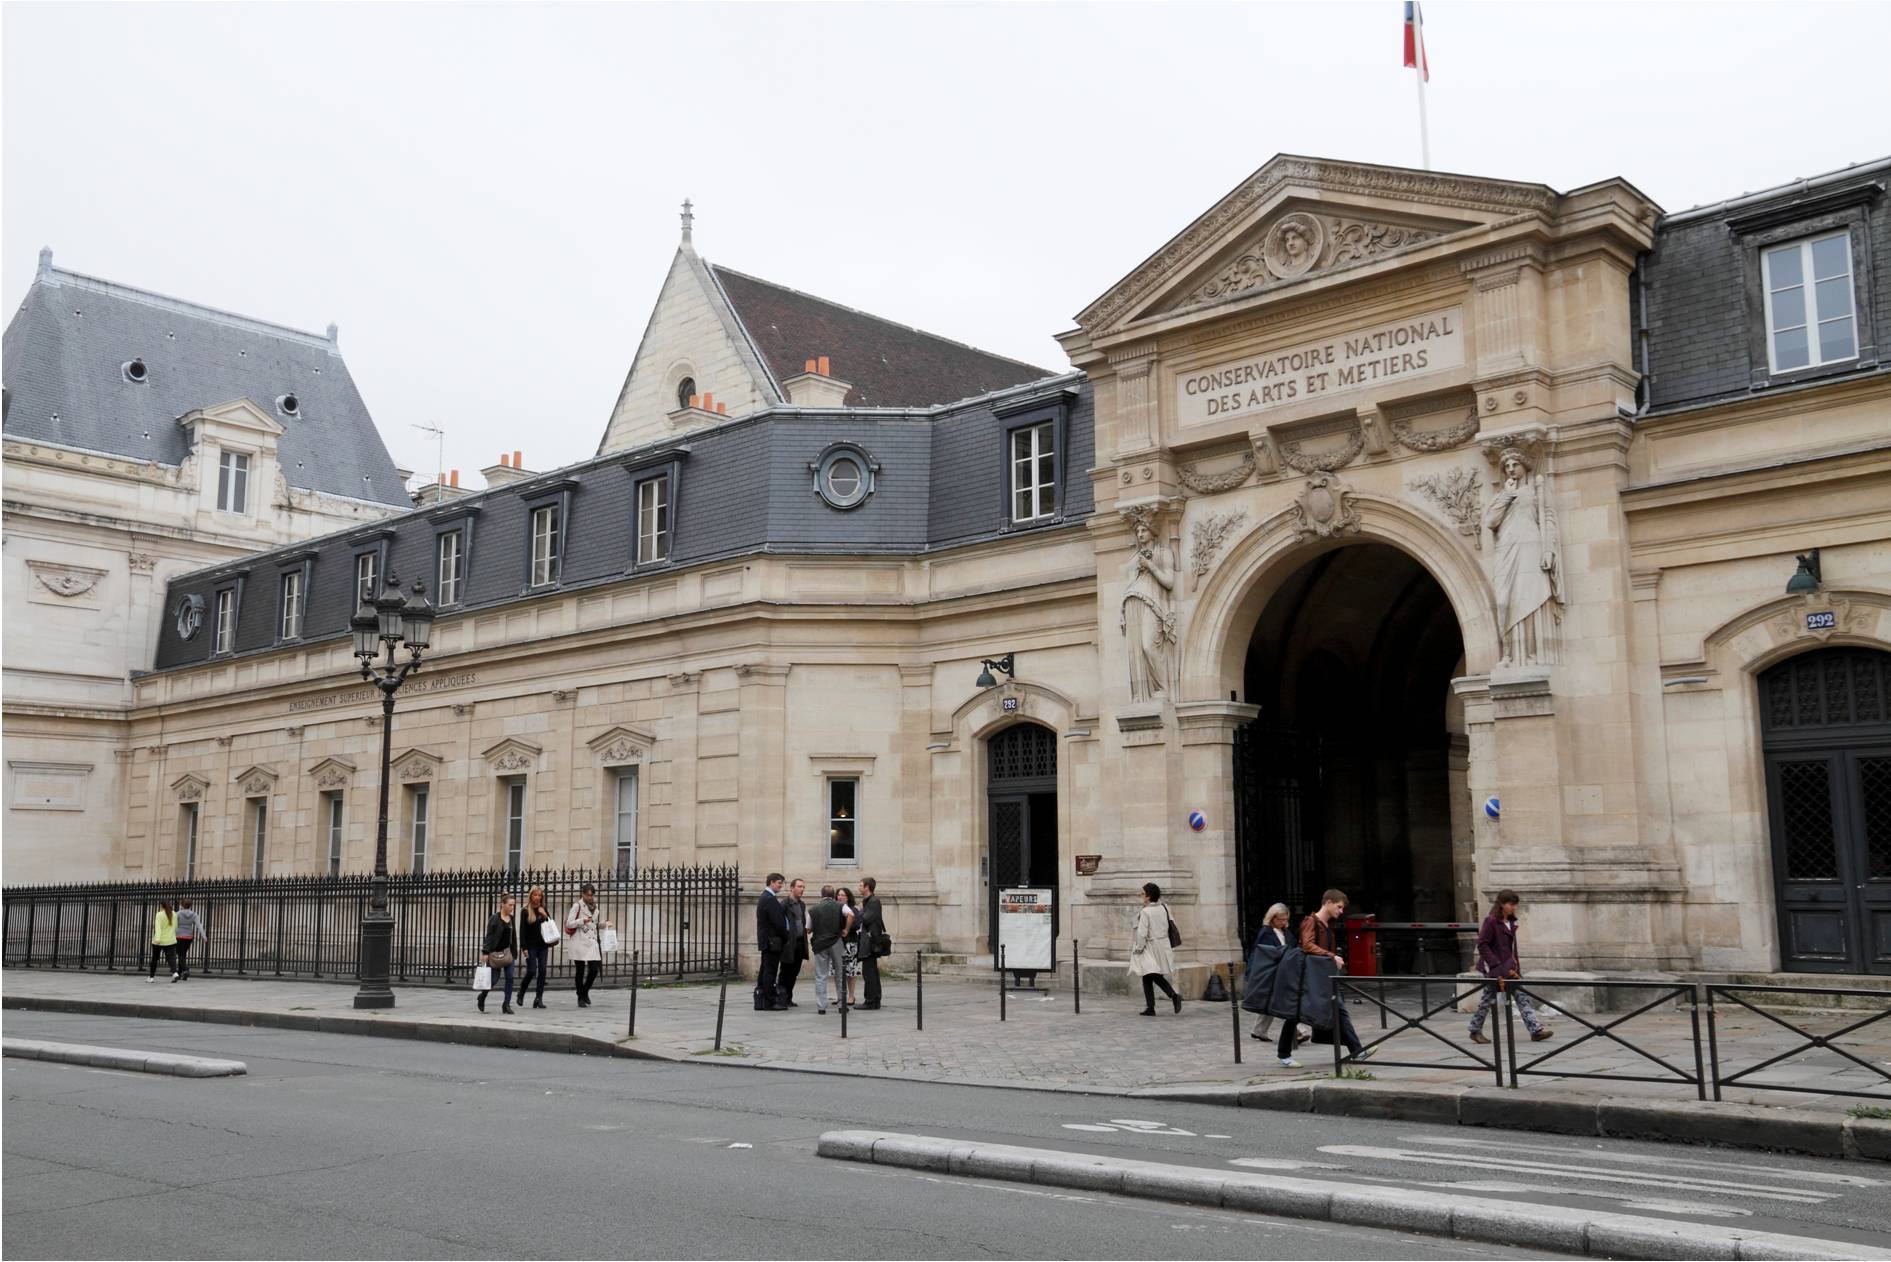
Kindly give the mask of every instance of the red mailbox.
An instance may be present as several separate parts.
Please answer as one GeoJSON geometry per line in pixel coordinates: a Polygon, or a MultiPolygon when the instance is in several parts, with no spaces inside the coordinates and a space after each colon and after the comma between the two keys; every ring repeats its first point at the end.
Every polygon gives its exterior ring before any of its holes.
{"type": "Polygon", "coordinates": [[[1346,970],[1349,975],[1359,977],[1378,975],[1376,952],[1376,916],[1371,914],[1353,914],[1345,917],[1346,951],[1346,970]]]}

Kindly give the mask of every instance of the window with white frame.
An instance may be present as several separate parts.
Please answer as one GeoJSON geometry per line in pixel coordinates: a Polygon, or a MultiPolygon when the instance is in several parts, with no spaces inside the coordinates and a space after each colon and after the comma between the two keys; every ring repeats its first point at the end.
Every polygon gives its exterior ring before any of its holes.
{"type": "Polygon", "coordinates": [[[252,877],[260,880],[264,875],[269,810],[267,796],[248,799],[249,824],[252,841],[252,877]]]}
{"type": "Polygon", "coordinates": [[[200,803],[185,803],[181,809],[180,831],[182,835],[184,853],[183,876],[186,881],[195,879],[198,850],[200,811],[200,803]]]}
{"type": "Polygon", "coordinates": [[[247,454],[226,450],[222,450],[219,461],[217,508],[221,511],[234,514],[244,514],[247,510],[247,488],[249,473],[250,459],[247,454]]]}
{"type": "Polygon", "coordinates": [[[227,588],[216,592],[213,640],[213,653],[220,654],[232,652],[234,635],[235,590],[227,588]]]}
{"type": "Polygon", "coordinates": [[[827,867],[856,866],[858,862],[857,814],[859,781],[856,777],[830,777],[827,781],[829,832],[827,867]]]}
{"type": "Polygon", "coordinates": [[[560,534],[561,528],[559,507],[553,503],[534,509],[531,519],[532,530],[530,583],[534,586],[547,585],[557,581],[561,543],[560,534]]]}
{"type": "Polygon", "coordinates": [[[426,857],[429,829],[430,793],[429,785],[421,784],[408,788],[411,856],[411,872],[415,875],[424,875],[426,868],[426,857]]]}
{"type": "Polygon", "coordinates": [[[636,558],[638,564],[665,562],[669,558],[671,529],[670,525],[669,480],[666,474],[641,480],[637,486],[637,516],[638,528],[636,558]]]}
{"type": "Polygon", "coordinates": [[[522,868],[525,839],[526,781],[521,777],[504,780],[505,871],[516,876],[522,868]]]}
{"type": "Polygon", "coordinates": [[[459,529],[440,533],[437,540],[437,577],[436,590],[437,604],[445,606],[459,603],[464,572],[464,549],[463,534],[459,529]]]}
{"type": "Polygon", "coordinates": [[[303,574],[299,571],[292,571],[282,575],[281,582],[280,609],[281,614],[280,639],[289,640],[300,638],[303,618],[303,574]]]}
{"type": "Polygon", "coordinates": [[[636,864],[638,790],[637,769],[633,767],[617,768],[613,774],[614,803],[613,858],[614,871],[620,876],[634,875],[636,864]]]}
{"type": "Polygon", "coordinates": [[[340,875],[342,867],[345,825],[344,795],[340,792],[331,792],[322,794],[323,815],[327,845],[327,871],[331,877],[340,875]]]}
{"type": "Polygon", "coordinates": [[[375,600],[378,574],[378,554],[374,550],[357,555],[357,594],[358,604],[370,604],[375,600]]]}
{"type": "Polygon", "coordinates": [[[1017,524],[1054,516],[1056,510],[1054,433],[1053,422],[1046,422],[1022,427],[1012,432],[1010,452],[1012,519],[1017,524]]]}
{"type": "Polygon", "coordinates": [[[1858,354],[1849,232],[1841,231],[1766,249],[1762,257],[1769,360],[1773,372],[1782,373],[1854,359],[1858,354]]]}

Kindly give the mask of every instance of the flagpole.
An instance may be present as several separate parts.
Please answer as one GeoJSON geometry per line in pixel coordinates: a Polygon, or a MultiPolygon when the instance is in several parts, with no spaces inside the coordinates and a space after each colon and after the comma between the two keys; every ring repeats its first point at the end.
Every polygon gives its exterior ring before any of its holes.
{"type": "Polygon", "coordinates": [[[1414,40],[1415,51],[1414,70],[1417,87],[1418,109],[1420,123],[1422,164],[1425,170],[1432,169],[1429,147],[1428,126],[1425,97],[1426,63],[1422,24],[1422,10],[1415,3],[1413,12],[1415,21],[1414,40]]]}

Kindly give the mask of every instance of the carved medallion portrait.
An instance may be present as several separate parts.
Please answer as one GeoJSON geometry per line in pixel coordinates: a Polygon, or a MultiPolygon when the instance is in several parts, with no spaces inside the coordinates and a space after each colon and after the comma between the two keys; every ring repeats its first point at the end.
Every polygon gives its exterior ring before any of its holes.
{"type": "Polygon", "coordinates": [[[1265,259],[1275,275],[1286,280],[1306,274],[1317,264],[1325,246],[1325,230],[1319,221],[1311,215],[1296,212],[1285,216],[1270,229],[1264,248],[1265,259]]]}

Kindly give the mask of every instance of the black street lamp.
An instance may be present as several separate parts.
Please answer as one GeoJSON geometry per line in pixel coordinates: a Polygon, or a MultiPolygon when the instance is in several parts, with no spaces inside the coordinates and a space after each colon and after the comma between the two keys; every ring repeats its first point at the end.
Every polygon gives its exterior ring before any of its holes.
{"type": "Polygon", "coordinates": [[[379,818],[370,901],[361,925],[360,982],[354,1005],[357,1009],[382,1009],[396,1006],[390,982],[393,917],[389,910],[387,854],[392,721],[396,693],[409,675],[420,668],[422,655],[429,646],[435,607],[424,596],[424,583],[417,579],[404,599],[396,575],[389,573],[380,597],[362,601],[351,623],[355,652],[364,678],[381,689],[383,710],[379,818]],[[399,653],[403,645],[409,653],[404,661],[399,653]]]}

